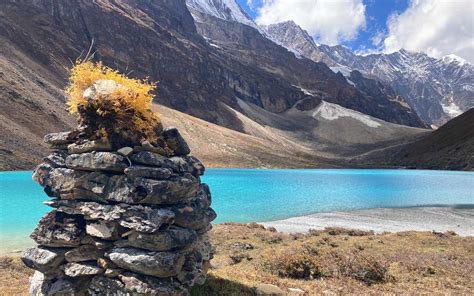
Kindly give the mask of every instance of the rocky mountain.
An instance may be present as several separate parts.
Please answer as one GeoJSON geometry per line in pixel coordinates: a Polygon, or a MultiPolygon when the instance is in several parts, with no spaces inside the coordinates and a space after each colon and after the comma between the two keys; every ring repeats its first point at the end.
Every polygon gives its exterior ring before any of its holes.
{"type": "MultiPolygon", "coordinates": [[[[251,18],[242,21],[227,17],[223,14],[211,13],[202,6],[195,5],[195,1],[188,1],[188,6],[195,20],[197,30],[211,45],[217,49],[229,59],[236,59],[248,65],[252,65],[269,72],[275,77],[288,82],[297,89],[303,91],[305,95],[328,101],[387,121],[417,127],[426,127],[423,123],[407,104],[400,98],[381,97],[378,93],[363,93],[346,80],[341,74],[332,72],[324,63],[314,63],[289,50],[273,40],[266,33],[245,24],[251,22],[251,18]]],[[[282,112],[290,108],[281,108],[277,112],[282,112]]],[[[214,2],[225,3],[220,0],[214,2]]],[[[254,103],[255,101],[243,99],[254,103]]],[[[226,8],[231,10],[231,5],[226,8]]]]}
{"type": "Polygon", "coordinates": [[[196,1],[172,0],[152,1],[112,0],[85,1],[26,0],[22,1],[7,0],[0,2],[0,126],[2,133],[0,140],[0,157],[3,169],[28,168],[46,153],[46,147],[42,146],[42,136],[49,131],[69,130],[75,120],[64,109],[65,101],[62,90],[66,86],[67,69],[77,57],[84,58],[89,50],[93,58],[138,78],[148,77],[159,82],[156,103],[163,105],[163,120],[178,126],[188,138],[198,138],[193,148],[204,161],[220,166],[258,166],[291,167],[342,166],[348,159],[366,151],[413,140],[427,131],[402,125],[419,127],[424,125],[407,105],[395,99],[369,94],[372,86],[360,77],[349,80],[340,73],[335,73],[323,63],[315,62],[295,54],[267,38],[266,34],[240,18],[246,14],[237,13],[231,1],[196,1]],[[312,115],[323,103],[345,110],[333,120],[312,115]],[[358,112],[380,123],[383,128],[366,125],[347,116],[347,112],[358,112]],[[212,4],[217,10],[201,10],[203,3],[212,4]],[[355,83],[365,84],[367,91],[362,91],[354,87],[355,83]],[[346,139],[334,135],[342,131],[347,135],[346,139]],[[230,8],[225,13],[221,14],[222,7],[230,8]]]}
{"type": "Polygon", "coordinates": [[[311,37],[292,21],[271,25],[265,28],[266,32],[273,38],[286,46],[315,61],[322,61],[332,67],[347,67],[349,71],[358,70],[367,77],[379,80],[392,87],[400,96],[404,97],[417,113],[426,123],[438,126],[474,106],[474,66],[461,58],[451,55],[438,59],[433,58],[423,53],[410,52],[403,50],[389,54],[356,55],[349,48],[340,45],[336,46],[319,45],[315,44],[311,37]]]}

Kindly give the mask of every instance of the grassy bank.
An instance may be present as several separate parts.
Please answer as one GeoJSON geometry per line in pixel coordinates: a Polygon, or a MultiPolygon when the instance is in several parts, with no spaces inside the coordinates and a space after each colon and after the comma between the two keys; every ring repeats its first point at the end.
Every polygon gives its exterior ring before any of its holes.
{"type": "MultiPolygon", "coordinates": [[[[225,224],[215,226],[211,233],[211,239],[216,248],[209,279],[205,286],[195,288],[192,295],[253,295],[255,286],[259,283],[267,283],[276,285],[291,295],[342,294],[379,294],[383,293],[410,294],[424,292],[430,294],[470,294],[474,289],[474,237],[460,237],[452,233],[407,232],[376,235],[369,232],[330,229],[295,235],[279,233],[256,225],[225,224]]],[[[27,294],[27,282],[31,271],[23,267],[19,258],[3,257],[0,261],[0,290],[2,295],[14,295],[27,294]]]]}

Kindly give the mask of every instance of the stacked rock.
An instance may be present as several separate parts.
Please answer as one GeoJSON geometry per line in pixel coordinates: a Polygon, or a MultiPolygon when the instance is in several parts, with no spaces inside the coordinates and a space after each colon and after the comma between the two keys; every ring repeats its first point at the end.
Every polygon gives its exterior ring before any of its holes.
{"type": "Polygon", "coordinates": [[[111,145],[105,140],[80,140],[80,130],[46,135],[44,140],[54,151],[34,171],[33,178],[53,200],[45,202],[54,209],[42,218],[31,236],[39,245],[23,252],[22,260],[27,266],[36,270],[30,281],[30,294],[35,295],[188,295],[192,285],[204,283],[212,252],[212,248],[206,235],[216,214],[211,208],[211,197],[208,185],[200,183],[200,177],[204,172],[204,167],[198,159],[189,155],[190,149],[176,128],[169,128],[164,130],[160,136],[165,145],[161,148],[146,141],[134,147],[124,147],[112,150],[111,145]]]}

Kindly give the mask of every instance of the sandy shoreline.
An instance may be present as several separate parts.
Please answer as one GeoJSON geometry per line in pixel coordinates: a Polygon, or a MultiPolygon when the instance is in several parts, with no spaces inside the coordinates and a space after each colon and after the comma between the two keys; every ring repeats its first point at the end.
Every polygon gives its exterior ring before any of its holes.
{"type": "Polygon", "coordinates": [[[417,231],[434,231],[443,232],[451,230],[462,236],[474,236],[474,208],[430,207],[418,207],[416,208],[387,208],[360,210],[345,212],[320,213],[304,216],[291,218],[283,220],[259,223],[265,226],[274,227],[279,231],[292,233],[297,232],[305,232],[311,229],[323,229],[326,227],[339,227],[364,230],[372,230],[378,233],[384,232],[417,231]]]}

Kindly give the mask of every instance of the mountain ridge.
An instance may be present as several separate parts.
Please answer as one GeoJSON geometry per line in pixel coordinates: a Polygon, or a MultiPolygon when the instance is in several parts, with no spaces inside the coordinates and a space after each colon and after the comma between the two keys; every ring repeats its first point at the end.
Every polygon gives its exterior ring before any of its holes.
{"type": "Polygon", "coordinates": [[[423,53],[410,52],[403,49],[389,54],[381,54],[358,55],[354,53],[348,48],[341,45],[331,46],[322,44],[318,45],[308,41],[308,36],[300,37],[289,32],[303,31],[295,22],[284,22],[265,27],[268,34],[286,46],[315,61],[322,61],[333,67],[343,66],[353,70],[358,70],[369,78],[374,78],[391,86],[395,91],[408,100],[409,104],[427,124],[441,125],[449,119],[462,113],[470,108],[474,107],[474,66],[451,55],[438,59],[433,58],[423,53]]]}

